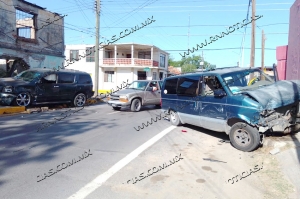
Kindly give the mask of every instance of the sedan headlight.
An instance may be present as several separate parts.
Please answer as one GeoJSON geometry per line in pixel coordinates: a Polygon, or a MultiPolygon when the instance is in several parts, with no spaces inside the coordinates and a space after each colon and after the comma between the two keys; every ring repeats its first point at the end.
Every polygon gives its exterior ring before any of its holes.
{"type": "Polygon", "coordinates": [[[119,99],[121,102],[128,102],[128,100],[127,96],[120,96],[119,99]]]}
{"type": "Polygon", "coordinates": [[[7,86],[3,88],[3,91],[7,93],[11,93],[12,91],[12,86],[7,86]]]}

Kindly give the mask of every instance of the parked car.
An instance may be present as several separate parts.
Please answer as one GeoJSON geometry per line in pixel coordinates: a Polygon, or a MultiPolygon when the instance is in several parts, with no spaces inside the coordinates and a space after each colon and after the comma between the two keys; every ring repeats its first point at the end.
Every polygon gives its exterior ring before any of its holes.
{"type": "Polygon", "coordinates": [[[131,111],[136,111],[134,112],[140,111],[141,107],[145,105],[153,105],[160,106],[161,94],[161,89],[162,81],[154,80],[136,80],[138,81],[133,81],[127,88],[123,89],[112,94],[108,97],[108,105],[112,106],[114,110],[119,110],[124,107],[130,107],[131,111]]]}
{"type": "Polygon", "coordinates": [[[178,125],[186,123],[219,132],[226,132],[229,136],[231,144],[236,148],[243,151],[253,151],[263,144],[263,140],[267,131],[289,133],[300,129],[300,115],[299,111],[300,89],[300,80],[274,82],[269,76],[265,74],[259,69],[255,69],[232,67],[203,72],[180,75],[166,78],[163,83],[162,90],[162,111],[170,115],[170,120],[173,125],[178,125]]]}
{"type": "Polygon", "coordinates": [[[0,78],[0,103],[6,105],[10,105],[25,106],[43,104],[70,103],[74,106],[80,107],[84,105],[88,97],[94,96],[92,79],[88,73],[72,70],[62,70],[56,71],[49,69],[30,69],[20,73],[16,76],[11,78],[0,78]]]}

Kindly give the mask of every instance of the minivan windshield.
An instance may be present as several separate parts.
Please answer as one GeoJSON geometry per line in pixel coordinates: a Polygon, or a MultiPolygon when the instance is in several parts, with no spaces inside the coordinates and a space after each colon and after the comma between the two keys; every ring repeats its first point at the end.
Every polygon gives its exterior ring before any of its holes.
{"type": "Polygon", "coordinates": [[[237,94],[247,90],[254,90],[261,87],[269,85],[274,83],[274,80],[271,78],[266,74],[260,70],[258,69],[247,69],[249,70],[244,70],[236,72],[229,73],[222,75],[222,79],[224,80],[225,85],[227,85],[233,94],[237,94]]]}
{"type": "Polygon", "coordinates": [[[13,78],[17,79],[21,79],[25,81],[31,81],[40,76],[43,73],[36,71],[30,71],[26,70],[28,71],[24,71],[20,73],[13,78]]]}
{"type": "Polygon", "coordinates": [[[130,89],[143,90],[145,90],[149,82],[145,81],[135,81],[131,83],[129,87],[126,88],[130,89]]]}

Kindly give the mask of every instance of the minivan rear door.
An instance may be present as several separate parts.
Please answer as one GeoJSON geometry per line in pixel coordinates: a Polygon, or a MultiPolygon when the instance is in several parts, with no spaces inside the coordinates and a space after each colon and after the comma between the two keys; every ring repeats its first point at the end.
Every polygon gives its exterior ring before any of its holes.
{"type": "Polygon", "coordinates": [[[198,126],[202,126],[201,121],[199,117],[200,110],[199,91],[199,81],[201,76],[198,73],[197,75],[180,77],[178,82],[177,91],[177,111],[180,117],[182,122],[198,126]]]}

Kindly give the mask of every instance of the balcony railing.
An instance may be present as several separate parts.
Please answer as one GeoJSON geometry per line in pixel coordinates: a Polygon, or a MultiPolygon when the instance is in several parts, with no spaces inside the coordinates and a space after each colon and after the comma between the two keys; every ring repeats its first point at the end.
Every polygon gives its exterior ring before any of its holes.
{"type": "MultiPolygon", "coordinates": [[[[133,61],[134,65],[145,66],[149,66],[158,67],[159,64],[158,61],[156,61],[148,59],[128,58],[116,58],[116,65],[122,64],[123,65],[131,65],[133,59],[133,61]]],[[[106,65],[115,65],[115,58],[104,58],[103,60],[103,64],[106,65]]]]}

